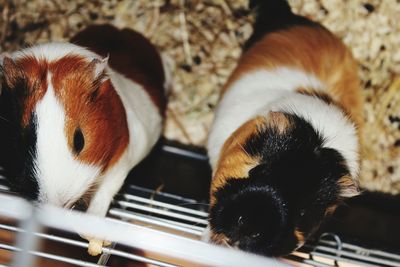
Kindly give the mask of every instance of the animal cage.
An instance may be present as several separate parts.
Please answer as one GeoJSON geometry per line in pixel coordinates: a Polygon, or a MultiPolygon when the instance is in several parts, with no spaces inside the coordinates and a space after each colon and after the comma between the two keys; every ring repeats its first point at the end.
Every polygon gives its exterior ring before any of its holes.
{"type": "Polygon", "coordinates": [[[10,192],[4,177],[0,177],[0,266],[196,266],[343,266],[400,266],[399,214],[394,211],[400,206],[396,198],[368,195],[352,201],[344,209],[337,211],[339,218],[333,218],[328,225],[323,226],[320,233],[300,250],[284,258],[267,258],[232,249],[215,246],[200,240],[207,224],[207,195],[210,172],[204,152],[165,141],[146,160],[133,170],[124,187],[114,200],[105,219],[96,218],[77,211],[68,211],[48,206],[36,207],[10,192]],[[101,257],[91,257],[86,253],[87,242],[79,237],[77,232],[99,237],[112,242],[110,246],[104,247],[101,257]]]}

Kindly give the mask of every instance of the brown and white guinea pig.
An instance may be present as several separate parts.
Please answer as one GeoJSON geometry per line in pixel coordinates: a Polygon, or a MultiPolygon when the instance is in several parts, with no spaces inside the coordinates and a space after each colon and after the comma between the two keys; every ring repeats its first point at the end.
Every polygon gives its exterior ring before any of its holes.
{"type": "Polygon", "coordinates": [[[86,212],[99,216],[105,216],[112,199],[121,187],[129,171],[149,153],[161,134],[166,102],[166,89],[168,82],[162,59],[154,46],[143,35],[128,29],[120,30],[110,25],[100,25],[87,28],[72,38],[71,43],[49,43],[35,46],[3,56],[1,61],[0,132],[0,162],[13,190],[17,191],[26,197],[40,203],[46,203],[69,208],[89,195],[91,200],[86,212]]]}
{"type": "Polygon", "coordinates": [[[257,11],[254,32],[237,66],[223,90],[210,133],[207,146],[213,173],[211,188],[209,238],[214,242],[265,255],[281,255],[289,253],[303,244],[329,214],[345,199],[358,194],[359,152],[359,127],[362,121],[362,100],[357,73],[357,64],[342,42],[322,26],[303,17],[293,14],[287,2],[283,0],[262,0],[251,2],[257,11]]]}

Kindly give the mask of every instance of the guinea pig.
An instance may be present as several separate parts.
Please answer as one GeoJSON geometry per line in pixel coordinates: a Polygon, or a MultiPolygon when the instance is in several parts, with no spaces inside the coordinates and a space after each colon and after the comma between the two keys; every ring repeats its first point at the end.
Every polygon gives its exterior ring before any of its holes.
{"type": "Polygon", "coordinates": [[[213,173],[210,192],[209,238],[213,242],[264,255],[277,256],[287,254],[299,247],[311,236],[342,201],[359,193],[358,183],[360,148],[359,128],[362,124],[362,110],[363,102],[357,74],[357,65],[350,52],[341,41],[321,25],[306,18],[293,14],[286,0],[261,0],[250,3],[257,11],[253,34],[249,39],[237,66],[224,86],[209,135],[207,147],[213,173]]]}
{"type": "MultiPolygon", "coordinates": [[[[121,187],[129,171],[147,155],[160,137],[166,105],[166,92],[169,82],[164,62],[157,50],[143,35],[128,29],[120,30],[110,25],[100,25],[87,28],[72,38],[71,43],[48,43],[31,47],[1,57],[0,136],[0,163],[13,190],[34,201],[69,208],[89,195],[91,200],[87,208],[87,213],[99,216],[105,216],[112,200],[121,187]]],[[[91,239],[88,252],[94,255],[101,253],[102,241],[91,239]]]]}

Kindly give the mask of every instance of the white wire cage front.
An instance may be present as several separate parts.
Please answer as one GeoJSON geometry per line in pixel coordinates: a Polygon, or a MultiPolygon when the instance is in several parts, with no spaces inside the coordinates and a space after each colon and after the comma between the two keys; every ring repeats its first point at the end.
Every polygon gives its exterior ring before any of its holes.
{"type": "Polygon", "coordinates": [[[201,241],[201,236],[207,224],[206,206],[191,199],[130,185],[114,199],[106,219],[97,218],[79,212],[69,211],[47,206],[38,208],[10,193],[4,179],[0,177],[0,266],[150,266],[282,266],[289,265],[312,266],[400,266],[400,256],[392,253],[368,249],[342,242],[338,236],[331,234],[324,234],[317,244],[308,244],[300,251],[284,259],[266,258],[235,250],[214,246],[201,241]],[[99,257],[91,257],[86,254],[87,242],[79,237],[76,232],[99,237],[112,242],[112,246],[103,248],[103,254],[99,257]]]}
{"type": "Polygon", "coordinates": [[[8,188],[3,183],[0,188],[3,192],[0,196],[0,215],[2,219],[0,226],[0,260],[1,266],[60,266],[61,263],[78,266],[137,266],[141,263],[157,266],[242,266],[246,263],[252,266],[270,266],[285,265],[274,259],[270,259],[210,245],[200,240],[201,235],[207,224],[207,213],[192,207],[197,205],[195,201],[131,186],[117,197],[111,207],[107,219],[101,219],[79,212],[60,209],[48,206],[38,208],[15,196],[6,194],[8,188]],[[88,257],[86,251],[88,243],[77,236],[76,232],[98,237],[112,242],[112,246],[103,248],[103,255],[97,258],[88,257]],[[132,194],[127,192],[136,192],[132,194]]]}

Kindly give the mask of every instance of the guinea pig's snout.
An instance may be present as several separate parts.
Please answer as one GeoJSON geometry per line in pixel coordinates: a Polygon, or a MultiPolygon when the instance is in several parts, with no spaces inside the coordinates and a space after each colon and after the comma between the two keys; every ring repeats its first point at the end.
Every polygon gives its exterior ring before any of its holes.
{"type": "Polygon", "coordinates": [[[256,206],[242,210],[240,214],[237,218],[236,226],[234,229],[231,240],[231,244],[237,246],[242,249],[250,251],[258,252],[262,250],[264,253],[277,242],[285,226],[285,222],[282,218],[282,215],[273,204],[269,204],[264,202],[265,203],[260,203],[256,206]]]}
{"type": "Polygon", "coordinates": [[[271,254],[274,249],[281,241],[283,234],[287,228],[287,216],[286,204],[278,192],[273,187],[260,185],[254,186],[243,185],[237,192],[232,192],[231,188],[224,188],[221,192],[217,194],[217,202],[211,210],[210,217],[210,221],[212,229],[216,229],[218,234],[224,234],[228,239],[227,243],[232,246],[248,251],[266,255],[271,254]],[[226,197],[228,194],[224,194],[223,190],[229,190],[230,194],[226,197]]]}
{"type": "Polygon", "coordinates": [[[237,222],[238,236],[241,237],[253,239],[260,237],[263,231],[263,229],[257,225],[257,222],[250,222],[251,218],[249,218],[246,216],[240,215],[237,222]]]}

